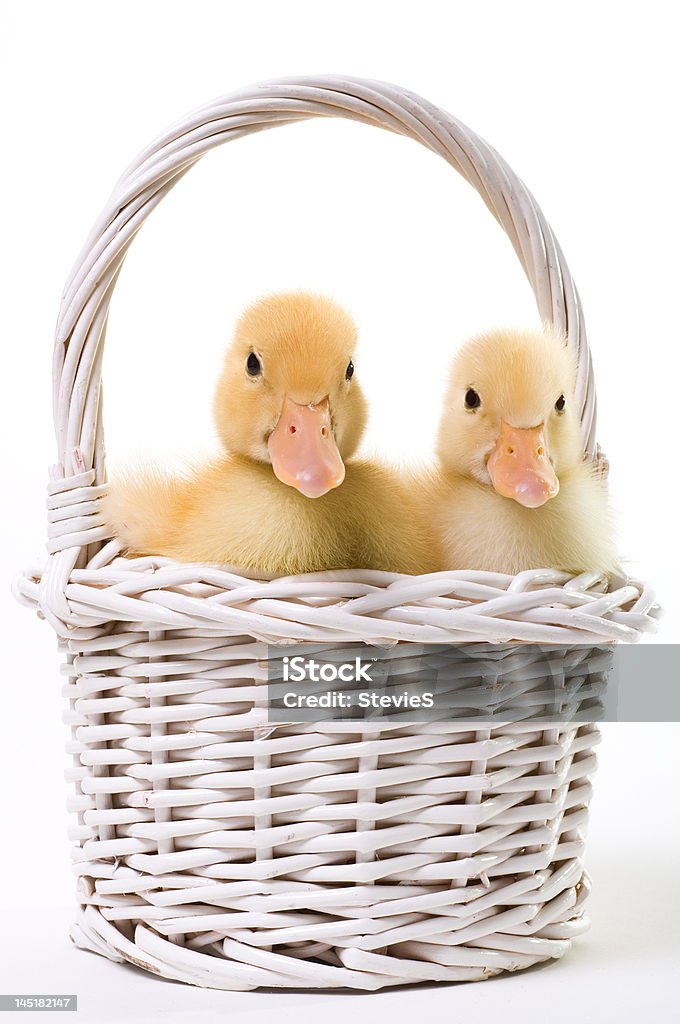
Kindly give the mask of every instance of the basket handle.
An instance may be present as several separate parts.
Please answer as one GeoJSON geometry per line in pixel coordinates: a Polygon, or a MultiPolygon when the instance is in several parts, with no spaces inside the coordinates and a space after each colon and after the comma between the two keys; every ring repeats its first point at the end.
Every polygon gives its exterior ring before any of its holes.
{"type": "MultiPolygon", "coordinates": [[[[67,282],[57,325],[53,377],[54,417],[59,461],[52,471],[51,489],[55,514],[70,501],[65,492],[79,491],[81,503],[105,480],[101,393],[101,364],[110,299],[129,246],[142,223],[175,183],[210,149],[246,134],[318,116],[345,117],[411,137],[444,158],[475,188],[510,239],[534,292],[541,318],[563,332],[578,361],[576,395],[581,421],[585,455],[595,458],[595,394],[592,369],[578,294],[556,239],[530,192],[492,147],[455,118],[416,95],[390,84],[355,78],[324,76],[282,79],[252,86],[203,106],[177,123],[143,151],[124,173],[95,224],[67,282]]],[[[63,527],[69,539],[57,532],[54,550],[94,543],[105,537],[85,515],[80,532],[63,527]]]]}

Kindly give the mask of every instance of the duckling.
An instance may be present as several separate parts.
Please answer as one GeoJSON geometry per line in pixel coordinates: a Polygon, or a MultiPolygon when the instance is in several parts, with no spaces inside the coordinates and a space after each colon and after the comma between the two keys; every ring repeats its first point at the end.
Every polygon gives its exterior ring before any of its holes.
{"type": "Polygon", "coordinates": [[[112,481],[103,512],[111,530],[131,552],[161,555],[181,561],[227,564],[270,577],[341,568],[366,568],[416,574],[427,561],[432,546],[405,477],[379,463],[354,458],[365,428],[368,407],[354,369],[357,329],[346,311],[329,298],[298,292],[268,296],[248,308],[239,320],[214,397],[214,416],[224,452],[209,463],[193,467],[181,478],[157,469],[126,473],[112,481]]]}
{"type": "Polygon", "coordinates": [[[452,366],[437,443],[439,465],[429,485],[434,524],[440,540],[439,567],[449,569],[467,568],[512,574],[531,568],[551,568],[573,573],[592,570],[605,574],[615,571],[617,560],[605,482],[584,459],[574,392],[577,365],[563,338],[549,327],[537,332],[500,330],[473,339],[460,351],[452,366]]]}

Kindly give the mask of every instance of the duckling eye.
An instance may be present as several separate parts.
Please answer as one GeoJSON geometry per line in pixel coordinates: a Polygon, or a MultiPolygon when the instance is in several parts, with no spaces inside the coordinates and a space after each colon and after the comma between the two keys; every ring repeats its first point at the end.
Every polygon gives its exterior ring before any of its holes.
{"type": "Polygon", "coordinates": [[[259,359],[255,353],[251,352],[248,356],[246,362],[246,368],[249,375],[254,377],[259,375],[261,372],[261,364],[259,359]]]}
{"type": "Polygon", "coordinates": [[[566,404],[566,400],[564,394],[561,394],[557,400],[555,404],[555,409],[558,413],[562,413],[564,411],[566,404]]]}
{"type": "Polygon", "coordinates": [[[469,410],[476,410],[481,404],[481,398],[474,388],[470,388],[466,391],[465,398],[465,407],[469,410]]]}
{"type": "Polygon", "coordinates": [[[353,377],[355,370],[352,360],[350,360],[347,366],[345,374],[345,379],[349,381],[353,377]]]}

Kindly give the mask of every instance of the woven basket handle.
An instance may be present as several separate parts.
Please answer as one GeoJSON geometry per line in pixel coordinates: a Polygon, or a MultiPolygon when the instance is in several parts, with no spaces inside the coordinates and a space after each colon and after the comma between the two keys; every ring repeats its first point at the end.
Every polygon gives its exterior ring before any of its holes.
{"type": "Polygon", "coordinates": [[[541,318],[562,330],[578,358],[577,399],[582,425],[585,454],[592,458],[595,453],[595,395],[590,358],[578,295],[559,245],[530,192],[490,146],[452,116],[412,93],[388,84],[361,79],[322,76],[284,79],[253,86],[215,101],[188,115],[149,146],[123,174],[89,237],[66,284],[57,327],[54,366],[54,410],[59,462],[53,471],[53,488],[67,490],[60,481],[70,481],[70,487],[100,485],[104,479],[104,457],[100,391],[101,365],[109,302],[127,250],[146,217],[186,171],[212,147],[253,132],[318,116],[343,117],[384,128],[416,140],[449,162],[477,191],[509,237],[533,289],[541,318]]]}

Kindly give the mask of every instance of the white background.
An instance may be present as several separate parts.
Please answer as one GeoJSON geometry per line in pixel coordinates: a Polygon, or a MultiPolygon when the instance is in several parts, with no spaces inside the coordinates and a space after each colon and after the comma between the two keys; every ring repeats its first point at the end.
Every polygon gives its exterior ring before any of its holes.
{"type": "MultiPolygon", "coordinates": [[[[0,991],[79,991],[82,1019],[207,1019],[215,1011],[262,1021],[277,1013],[328,1018],[481,1012],[481,1018],[635,1020],[644,1011],[659,1020],[676,1019],[678,999],[668,988],[678,918],[676,772],[677,726],[607,726],[587,861],[595,882],[592,930],[560,965],[478,986],[438,987],[367,997],[204,993],[149,979],[71,949],[65,937],[72,890],[64,825],[59,680],[50,629],[11,601],[11,575],[43,553],[45,469],[54,458],[50,403],[51,334],[63,280],[115,179],[137,150],[189,108],[247,83],[286,74],[343,73],[396,81],[450,110],[490,141],[530,186],[551,221],[579,284],[593,349],[600,405],[599,438],[609,457],[621,548],[630,572],[652,581],[667,612],[658,640],[678,642],[677,553],[678,350],[677,57],[671,4],[539,3],[332,2],[166,3],[3,3],[0,19],[0,88],[3,134],[1,247],[3,362],[0,436],[5,466],[1,523],[4,649],[0,759],[0,991]]],[[[112,306],[105,374],[107,443],[112,467],[137,450],[170,459],[213,446],[208,398],[225,343],[242,305],[265,291],[304,286],[331,293],[355,314],[363,341],[356,362],[373,409],[367,448],[397,461],[429,459],[444,376],[455,347],[472,332],[491,326],[536,324],[532,296],[508,242],[475,194],[441,160],[409,141],[345,121],[306,123],[250,138],[211,154],[185,178],[146,224],[131,251],[112,306]]]]}

